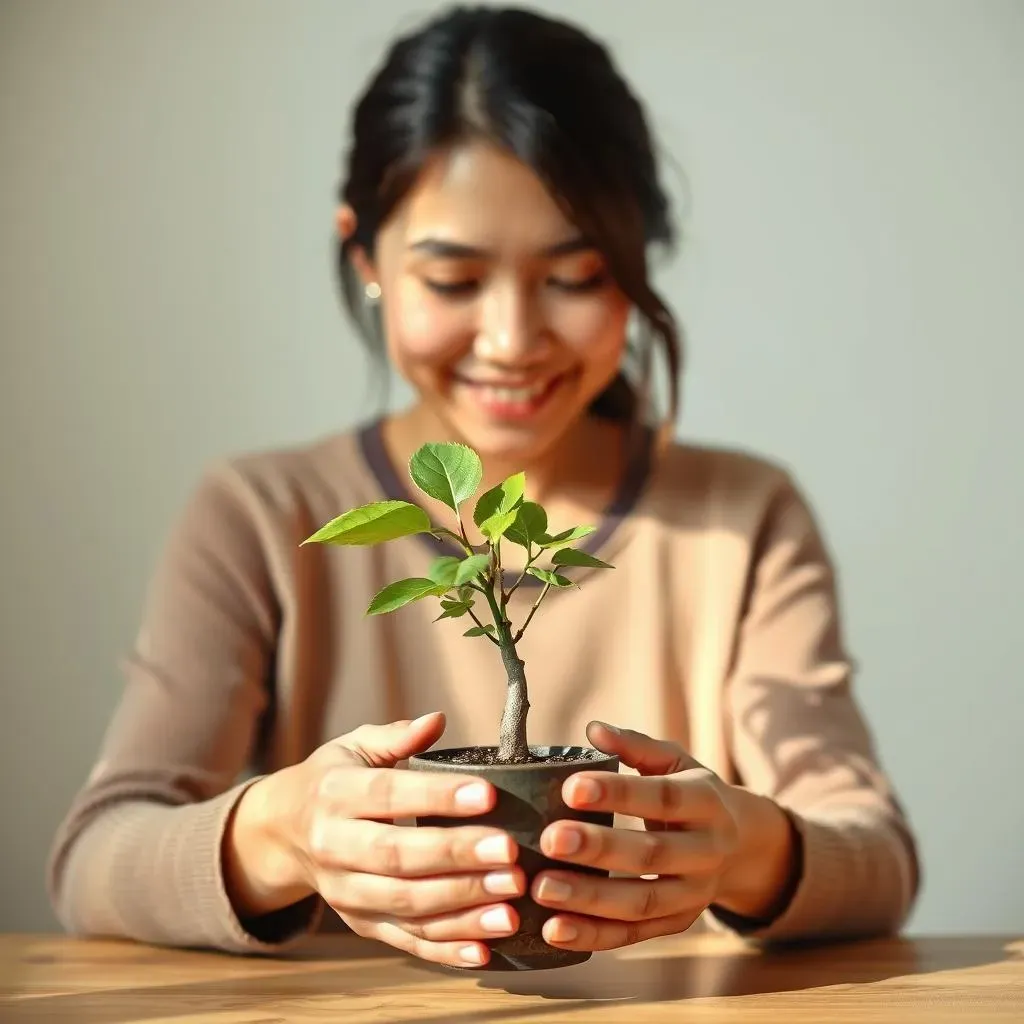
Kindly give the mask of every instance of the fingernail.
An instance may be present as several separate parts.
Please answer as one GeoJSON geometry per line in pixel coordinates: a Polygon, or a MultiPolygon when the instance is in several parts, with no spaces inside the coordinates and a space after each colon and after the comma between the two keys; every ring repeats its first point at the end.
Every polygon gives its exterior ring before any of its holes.
{"type": "Polygon", "coordinates": [[[463,962],[480,965],[484,963],[484,955],[482,950],[477,946],[465,946],[460,951],[460,956],[463,962]]]}
{"type": "Polygon", "coordinates": [[[610,732],[617,735],[621,734],[621,730],[617,727],[596,719],[595,723],[610,732]]]}
{"type": "Polygon", "coordinates": [[[552,841],[552,851],[555,856],[564,856],[576,853],[582,847],[582,836],[578,830],[573,828],[564,828],[557,831],[552,841]]]}
{"type": "Polygon", "coordinates": [[[556,919],[550,928],[553,933],[552,938],[556,941],[566,943],[574,941],[578,936],[578,929],[567,921],[560,919],[556,919]]]}
{"type": "Polygon", "coordinates": [[[430,712],[415,719],[408,723],[407,728],[415,728],[421,725],[436,714],[436,712],[430,712]]]}
{"type": "Polygon", "coordinates": [[[476,844],[474,851],[477,858],[483,863],[509,863],[513,860],[510,840],[504,836],[497,835],[485,838],[476,844]]]}
{"type": "Polygon", "coordinates": [[[497,895],[510,895],[517,894],[519,890],[519,883],[517,875],[513,872],[504,871],[486,873],[483,880],[483,887],[489,893],[497,895]]]}
{"type": "Polygon", "coordinates": [[[504,907],[494,907],[484,912],[481,916],[480,921],[481,925],[486,931],[494,933],[510,933],[513,929],[512,921],[508,909],[504,907]]]}
{"type": "Polygon", "coordinates": [[[455,801],[457,806],[467,809],[486,809],[488,805],[489,790],[486,783],[470,783],[459,788],[455,794],[455,801]]]}
{"type": "Polygon", "coordinates": [[[603,790],[601,786],[597,781],[587,778],[575,780],[573,788],[573,797],[575,802],[590,804],[598,802],[603,794],[603,790]]]}
{"type": "Polygon", "coordinates": [[[546,877],[541,880],[538,886],[538,898],[550,902],[559,903],[564,902],[572,896],[572,887],[562,880],[546,877]]]}

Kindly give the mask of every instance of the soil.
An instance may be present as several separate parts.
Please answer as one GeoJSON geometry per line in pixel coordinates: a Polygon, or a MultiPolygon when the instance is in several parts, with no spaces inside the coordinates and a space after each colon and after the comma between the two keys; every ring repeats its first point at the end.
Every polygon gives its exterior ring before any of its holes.
{"type": "MultiPolygon", "coordinates": [[[[497,747],[473,747],[461,750],[449,758],[445,758],[445,763],[472,766],[497,766],[509,763],[499,761],[497,747]]],[[[606,756],[600,752],[585,748],[570,748],[566,751],[557,753],[536,754],[527,762],[511,762],[538,765],[545,764],[550,765],[572,763],[583,761],[600,759],[606,756]]]]}

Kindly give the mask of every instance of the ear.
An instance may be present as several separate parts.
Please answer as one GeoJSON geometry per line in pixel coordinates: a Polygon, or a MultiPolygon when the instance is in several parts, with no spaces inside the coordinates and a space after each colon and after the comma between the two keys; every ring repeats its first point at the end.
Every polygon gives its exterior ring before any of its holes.
{"type": "MultiPolygon", "coordinates": [[[[376,266],[369,258],[363,246],[353,246],[349,253],[351,261],[364,286],[372,282],[378,282],[378,276],[376,266]]],[[[351,206],[345,204],[338,207],[335,217],[338,234],[345,241],[354,235],[357,225],[357,217],[351,206]]]]}

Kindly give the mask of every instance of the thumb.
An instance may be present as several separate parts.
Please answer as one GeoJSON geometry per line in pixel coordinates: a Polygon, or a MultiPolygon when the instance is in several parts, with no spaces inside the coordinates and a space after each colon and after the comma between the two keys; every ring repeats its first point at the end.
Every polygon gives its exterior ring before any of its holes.
{"type": "Polygon", "coordinates": [[[340,737],[337,742],[353,754],[368,767],[380,768],[391,767],[412,755],[426,750],[443,734],[446,722],[444,714],[440,712],[432,712],[411,721],[403,720],[380,725],[366,724],[340,737]]]}
{"type": "Polygon", "coordinates": [[[654,739],[646,734],[634,730],[619,728],[600,721],[591,721],[587,727],[587,737],[601,752],[617,755],[622,763],[637,770],[641,775],[666,775],[702,766],[691,757],[676,743],[654,739]]]}

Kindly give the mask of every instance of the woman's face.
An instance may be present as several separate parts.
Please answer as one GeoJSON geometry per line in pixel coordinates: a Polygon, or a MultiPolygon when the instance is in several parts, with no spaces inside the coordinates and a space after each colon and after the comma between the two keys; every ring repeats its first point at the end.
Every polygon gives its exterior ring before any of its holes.
{"type": "Polygon", "coordinates": [[[378,234],[375,260],[363,269],[381,288],[382,315],[390,360],[449,431],[484,454],[502,458],[536,458],[552,447],[615,375],[623,352],[629,302],[609,276],[604,261],[566,217],[531,170],[490,144],[476,141],[436,157],[424,170],[417,184],[378,234]]]}

